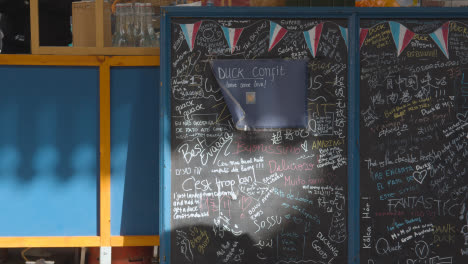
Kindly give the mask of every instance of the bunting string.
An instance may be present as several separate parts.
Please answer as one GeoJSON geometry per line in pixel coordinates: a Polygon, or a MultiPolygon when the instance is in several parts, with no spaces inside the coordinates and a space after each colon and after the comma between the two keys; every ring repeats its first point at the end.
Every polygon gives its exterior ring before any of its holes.
{"type": "MultiPolygon", "coordinates": [[[[392,21],[382,23],[388,23],[398,56],[402,55],[401,54],[413,39],[416,34],[400,23],[392,21]]],[[[313,57],[316,58],[324,24],[329,22],[323,22],[306,31],[303,31],[303,35],[309,50],[313,57]]],[[[428,34],[447,59],[449,58],[448,38],[450,25],[450,20],[432,33],[428,34]]],[[[236,51],[237,44],[243,33],[245,28],[249,27],[238,28],[228,27],[220,25],[228,46],[231,55],[236,51]]],[[[202,20],[192,24],[179,24],[190,51],[194,50],[196,37],[203,22],[202,20]]],[[[277,23],[269,20],[269,42],[268,51],[270,52],[284,37],[289,31],[277,23]]],[[[369,28],[360,28],[359,40],[361,49],[369,32],[369,28]]],[[[348,29],[339,25],[338,26],[342,37],[348,50],[348,29]]]]}

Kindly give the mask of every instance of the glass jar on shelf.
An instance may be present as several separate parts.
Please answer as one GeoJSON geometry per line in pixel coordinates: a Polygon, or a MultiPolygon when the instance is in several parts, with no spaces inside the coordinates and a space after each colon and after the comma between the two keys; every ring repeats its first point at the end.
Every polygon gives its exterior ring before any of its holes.
{"type": "Polygon", "coordinates": [[[160,16],[153,13],[153,7],[151,3],[138,3],[119,3],[115,5],[115,24],[112,45],[116,47],[159,47],[159,22],[160,16]]]}

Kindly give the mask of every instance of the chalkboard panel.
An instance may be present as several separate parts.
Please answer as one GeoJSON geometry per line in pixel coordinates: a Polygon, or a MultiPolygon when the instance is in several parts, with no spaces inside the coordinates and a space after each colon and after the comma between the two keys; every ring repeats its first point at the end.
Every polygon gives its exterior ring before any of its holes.
{"type": "Polygon", "coordinates": [[[454,20],[408,20],[376,21],[366,20],[361,22],[360,41],[361,89],[360,136],[362,140],[360,151],[361,181],[361,263],[398,263],[413,264],[468,263],[468,209],[467,205],[468,191],[468,118],[468,21],[454,20]]]}
{"type": "MultiPolygon", "coordinates": [[[[171,263],[345,263],[347,256],[347,78],[347,20],[292,19],[174,18],[171,22],[170,96],[171,110],[171,263]],[[244,65],[267,60],[306,61],[307,78],[302,81],[306,88],[307,121],[304,128],[277,128],[273,131],[243,131],[236,128],[220,87],[213,73],[211,63],[215,60],[246,60],[244,65]]],[[[276,107],[288,114],[288,106],[280,102],[273,102],[276,107]]],[[[259,100],[257,92],[256,96],[246,95],[247,104],[259,100]]],[[[293,82],[281,87],[282,91],[293,90],[293,82]]],[[[284,97],[292,96],[285,92],[284,97]]]]}

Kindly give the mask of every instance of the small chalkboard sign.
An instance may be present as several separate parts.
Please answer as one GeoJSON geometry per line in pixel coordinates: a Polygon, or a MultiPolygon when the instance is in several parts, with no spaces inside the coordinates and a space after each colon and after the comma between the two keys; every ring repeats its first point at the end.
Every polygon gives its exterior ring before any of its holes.
{"type": "Polygon", "coordinates": [[[264,60],[260,59],[252,60],[213,60],[212,69],[232,117],[235,127],[240,130],[246,130],[300,128],[307,128],[309,120],[307,112],[307,97],[308,69],[306,60],[292,60],[274,59],[264,60]]]}

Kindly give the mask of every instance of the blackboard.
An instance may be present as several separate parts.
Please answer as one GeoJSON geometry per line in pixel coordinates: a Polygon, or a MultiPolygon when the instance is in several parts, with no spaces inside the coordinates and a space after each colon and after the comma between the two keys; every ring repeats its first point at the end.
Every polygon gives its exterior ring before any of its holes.
{"type": "Polygon", "coordinates": [[[361,242],[361,263],[372,264],[398,263],[413,264],[468,263],[468,173],[468,21],[458,20],[362,20],[360,34],[360,94],[360,136],[362,140],[360,150],[361,188],[360,214],[361,242]]]}
{"type": "MultiPolygon", "coordinates": [[[[170,263],[343,263],[347,260],[347,120],[348,68],[347,20],[231,18],[175,18],[170,21],[170,83],[171,174],[170,263]],[[307,121],[305,127],[265,129],[237,129],[211,65],[214,60],[244,60],[250,62],[269,60],[306,61],[305,96],[307,121]]],[[[288,106],[278,103],[277,107],[287,112],[288,106]]],[[[281,89],[291,89],[286,85],[281,89]]]]}

